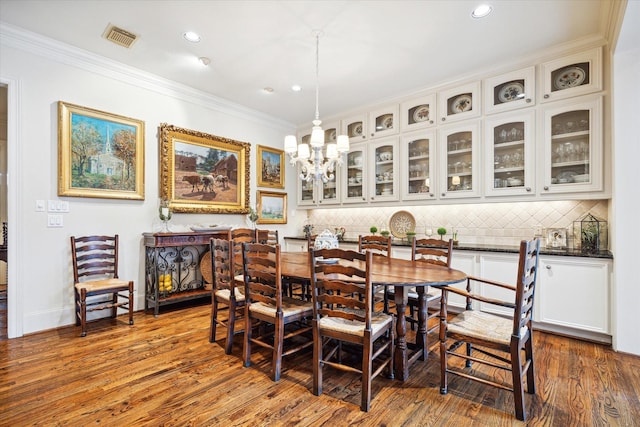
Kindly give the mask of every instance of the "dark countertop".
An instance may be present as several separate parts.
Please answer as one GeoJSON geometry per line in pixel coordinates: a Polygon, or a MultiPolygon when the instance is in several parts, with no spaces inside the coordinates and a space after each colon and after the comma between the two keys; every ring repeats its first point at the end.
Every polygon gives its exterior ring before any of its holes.
{"type": "MultiPolygon", "coordinates": [[[[543,247],[541,244],[540,253],[542,255],[564,256],[609,259],[613,259],[613,254],[609,251],[601,251],[597,253],[584,253],[578,250],[569,248],[565,249],[554,249],[543,247]]],[[[458,250],[504,253],[519,253],[519,246],[511,245],[477,244],[462,243],[454,247],[458,250]]],[[[407,241],[400,239],[394,239],[391,246],[411,248],[411,246],[407,241]]],[[[284,239],[307,241],[307,238],[303,236],[289,236],[284,239]]],[[[358,244],[358,239],[346,238],[340,242],[358,244]]]]}

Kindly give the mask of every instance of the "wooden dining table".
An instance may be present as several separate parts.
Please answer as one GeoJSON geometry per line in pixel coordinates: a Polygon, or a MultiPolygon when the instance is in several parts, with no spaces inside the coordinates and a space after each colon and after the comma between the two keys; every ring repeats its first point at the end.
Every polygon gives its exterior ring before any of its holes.
{"type": "MultiPolygon", "coordinates": [[[[394,368],[395,378],[405,381],[408,377],[410,364],[419,359],[426,360],[428,351],[426,347],[426,321],[427,309],[426,298],[420,297],[420,306],[418,314],[419,327],[416,333],[416,342],[408,345],[406,335],[406,326],[405,313],[407,305],[409,289],[415,286],[419,296],[424,296],[425,286],[440,286],[458,283],[466,280],[467,276],[464,272],[450,268],[428,264],[424,262],[395,258],[375,257],[372,274],[372,281],[375,286],[394,286],[394,299],[397,312],[396,329],[396,341],[394,357],[394,368]]],[[[304,280],[310,280],[310,271],[311,258],[309,252],[283,252],[281,256],[281,272],[284,276],[304,280]]]]}

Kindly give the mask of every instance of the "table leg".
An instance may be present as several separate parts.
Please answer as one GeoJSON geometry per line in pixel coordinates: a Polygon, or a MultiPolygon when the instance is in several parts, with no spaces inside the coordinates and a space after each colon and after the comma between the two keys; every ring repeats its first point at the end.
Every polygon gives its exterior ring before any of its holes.
{"type": "Polygon", "coordinates": [[[395,378],[404,381],[408,378],[408,353],[406,337],[406,324],[405,313],[407,302],[407,287],[401,286],[394,286],[394,299],[397,312],[396,325],[396,344],[394,358],[395,378]]]}
{"type": "Polygon", "coordinates": [[[428,350],[427,347],[427,326],[426,322],[427,316],[427,300],[424,286],[417,286],[416,289],[418,296],[419,305],[418,314],[418,328],[415,339],[416,350],[420,353],[419,359],[423,361],[427,359],[428,350]]]}

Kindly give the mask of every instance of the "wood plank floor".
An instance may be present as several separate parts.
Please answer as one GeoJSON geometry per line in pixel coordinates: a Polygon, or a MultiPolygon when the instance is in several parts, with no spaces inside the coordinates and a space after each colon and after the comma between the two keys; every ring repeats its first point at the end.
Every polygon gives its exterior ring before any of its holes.
{"type": "MultiPolygon", "coordinates": [[[[241,366],[241,336],[236,337],[232,355],[225,355],[220,343],[208,343],[209,305],[202,305],[176,310],[163,309],[159,317],[137,311],[133,327],[126,324],[126,316],[90,324],[87,337],[79,338],[79,328],[72,326],[0,342],[0,426],[34,425],[177,426],[318,426],[427,426],[462,425],[502,426],[525,425],[514,418],[512,393],[452,377],[447,396],[439,394],[439,361],[437,351],[430,354],[430,359],[412,366],[409,380],[405,382],[379,377],[374,380],[371,412],[359,411],[360,381],[356,375],[325,369],[324,395],[315,396],[311,393],[312,381],[311,352],[284,360],[282,379],[277,384],[270,381],[268,353],[258,348],[250,368],[241,366]]],[[[537,394],[526,398],[529,426],[640,426],[640,357],[618,354],[605,346],[538,332],[535,336],[537,394]]]]}

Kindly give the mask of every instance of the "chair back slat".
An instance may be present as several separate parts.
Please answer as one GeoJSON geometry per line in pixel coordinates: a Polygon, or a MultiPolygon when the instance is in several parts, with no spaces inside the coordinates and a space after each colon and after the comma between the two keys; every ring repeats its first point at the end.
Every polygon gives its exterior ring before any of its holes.
{"type": "Polygon", "coordinates": [[[256,242],[266,244],[272,245],[279,244],[279,237],[278,230],[256,229],[256,242]]]}
{"type": "Polygon", "coordinates": [[[245,283],[245,292],[246,304],[249,305],[253,302],[260,302],[275,306],[278,312],[282,311],[282,279],[280,261],[280,245],[270,245],[258,243],[246,243],[242,243],[243,267],[243,271],[245,283]]]}
{"type": "Polygon", "coordinates": [[[431,264],[451,267],[451,263],[453,248],[453,239],[445,240],[426,238],[424,239],[414,239],[412,243],[412,260],[424,262],[431,264]]]}
{"type": "Polygon", "coordinates": [[[516,286],[516,296],[514,316],[513,332],[514,336],[519,336],[525,327],[530,329],[533,316],[533,311],[535,287],[537,276],[540,242],[538,238],[530,241],[522,241],[520,245],[520,251],[518,269],[518,278],[516,286]]]}
{"type": "Polygon", "coordinates": [[[110,236],[94,235],[96,236],[70,237],[71,243],[72,261],[74,273],[74,282],[78,283],[81,278],[86,279],[90,279],[100,277],[105,277],[118,278],[118,247],[119,239],[118,235],[110,236]]]}
{"type": "Polygon", "coordinates": [[[387,257],[391,257],[391,236],[367,235],[360,235],[359,238],[358,252],[371,251],[375,255],[387,257]]]}
{"type": "Polygon", "coordinates": [[[225,290],[225,289],[230,291],[230,298],[235,299],[235,283],[231,261],[232,257],[231,242],[225,239],[214,238],[210,240],[210,251],[212,270],[213,285],[214,291],[225,290]]]}
{"type": "Polygon", "coordinates": [[[313,287],[314,317],[327,316],[360,321],[365,323],[365,329],[370,329],[373,301],[371,274],[373,255],[370,251],[363,252],[341,249],[325,249],[321,250],[312,250],[311,255],[313,260],[311,270],[313,287]],[[332,262],[325,262],[331,258],[332,262]]]}

